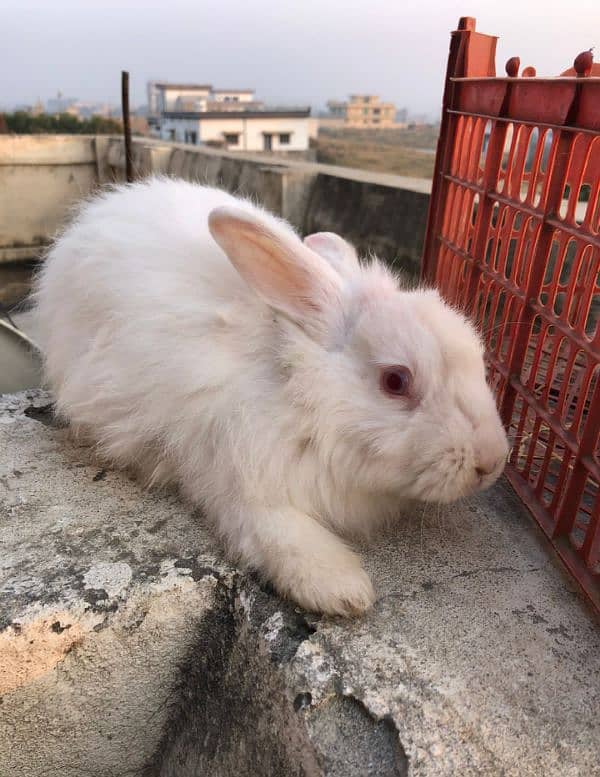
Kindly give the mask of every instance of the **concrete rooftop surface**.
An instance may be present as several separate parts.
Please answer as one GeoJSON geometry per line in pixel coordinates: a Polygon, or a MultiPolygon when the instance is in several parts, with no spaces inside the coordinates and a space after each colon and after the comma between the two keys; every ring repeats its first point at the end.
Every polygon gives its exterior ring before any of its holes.
{"type": "Polygon", "coordinates": [[[89,449],[74,446],[52,417],[50,396],[38,390],[0,397],[0,771],[1,777],[240,776],[492,775],[583,776],[599,775],[600,721],[600,632],[595,621],[507,484],[451,509],[419,508],[362,554],[380,595],[371,613],[354,622],[305,614],[225,562],[200,515],[192,514],[176,495],[147,493],[122,473],[98,467],[89,449]]]}

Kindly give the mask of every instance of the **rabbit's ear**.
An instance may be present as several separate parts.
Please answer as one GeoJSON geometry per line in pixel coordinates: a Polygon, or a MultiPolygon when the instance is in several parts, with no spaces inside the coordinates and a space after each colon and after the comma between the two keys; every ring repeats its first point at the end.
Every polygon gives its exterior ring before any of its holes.
{"type": "Polygon", "coordinates": [[[304,242],[309,248],[317,253],[328,262],[342,275],[350,273],[359,266],[357,254],[355,249],[352,245],[336,234],[331,232],[320,232],[309,235],[304,238],[304,242]]]}
{"type": "Polygon", "coordinates": [[[274,224],[259,219],[250,212],[233,207],[225,206],[213,210],[209,215],[209,228],[213,237],[248,284],[272,306],[304,324],[312,323],[319,328],[329,318],[333,308],[341,306],[340,278],[328,263],[301,242],[299,238],[274,224]]]}

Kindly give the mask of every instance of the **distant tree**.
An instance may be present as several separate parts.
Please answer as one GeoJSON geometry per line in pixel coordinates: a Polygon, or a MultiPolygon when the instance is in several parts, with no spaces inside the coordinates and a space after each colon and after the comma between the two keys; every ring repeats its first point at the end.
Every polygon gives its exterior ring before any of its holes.
{"type": "Polygon", "coordinates": [[[61,134],[117,134],[121,132],[121,123],[115,120],[99,116],[92,116],[91,118],[82,120],[72,114],[64,113],[56,115],[46,114],[41,114],[34,116],[25,111],[17,111],[11,114],[4,114],[6,125],[9,132],[20,134],[38,134],[42,133],[61,134]]]}
{"type": "Polygon", "coordinates": [[[82,131],[87,134],[109,134],[120,133],[122,130],[122,125],[120,121],[110,118],[95,115],[81,122],[85,127],[82,131]]]}
{"type": "Polygon", "coordinates": [[[5,116],[3,113],[0,113],[0,134],[5,134],[9,132],[5,116]]]}

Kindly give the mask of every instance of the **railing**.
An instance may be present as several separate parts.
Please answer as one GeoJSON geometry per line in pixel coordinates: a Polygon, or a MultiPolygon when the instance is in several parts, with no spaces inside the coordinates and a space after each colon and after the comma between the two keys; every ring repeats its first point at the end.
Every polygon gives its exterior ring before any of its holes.
{"type": "Polygon", "coordinates": [[[484,333],[491,381],[496,389],[500,412],[514,444],[506,475],[596,607],[600,607],[600,78],[588,76],[590,55],[576,58],[576,77],[536,78],[534,68],[526,68],[518,78],[519,59],[513,58],[507,62],[507,77],[495,77],[495,38],[475,32],[475,19],[463,18],[452,35],[444,93],[442,119],[423,259],[423,278],[439,286],[444,296],[473,315],[484,333]]]}

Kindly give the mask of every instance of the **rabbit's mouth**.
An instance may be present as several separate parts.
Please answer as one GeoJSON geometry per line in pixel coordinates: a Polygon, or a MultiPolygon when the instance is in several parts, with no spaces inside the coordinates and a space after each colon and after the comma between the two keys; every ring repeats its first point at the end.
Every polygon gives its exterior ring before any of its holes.
{"type": "Polygon", "coordinates": [[[430,465],[417,474],[408,488],[408,496],[422,502],[442,504],[449,504],[485,490],[492,486],[500,476],[504,467],[504,462],[496,466],[492,471],[483,473],[477,471],[476,467],[469,467],[465,462],[461,462],[449,468],[446,460],[442,460],[437,466],[430,465]]]}
{"type": "Polygon", "coordinates": [[[479,492],[484,491],[491,487],[499,478],[504,470],[505,461],[503,461],[497,465],[492,472],[483,473],[477,474],[477,483],[474,489],[475,492],[479,492]]]}

